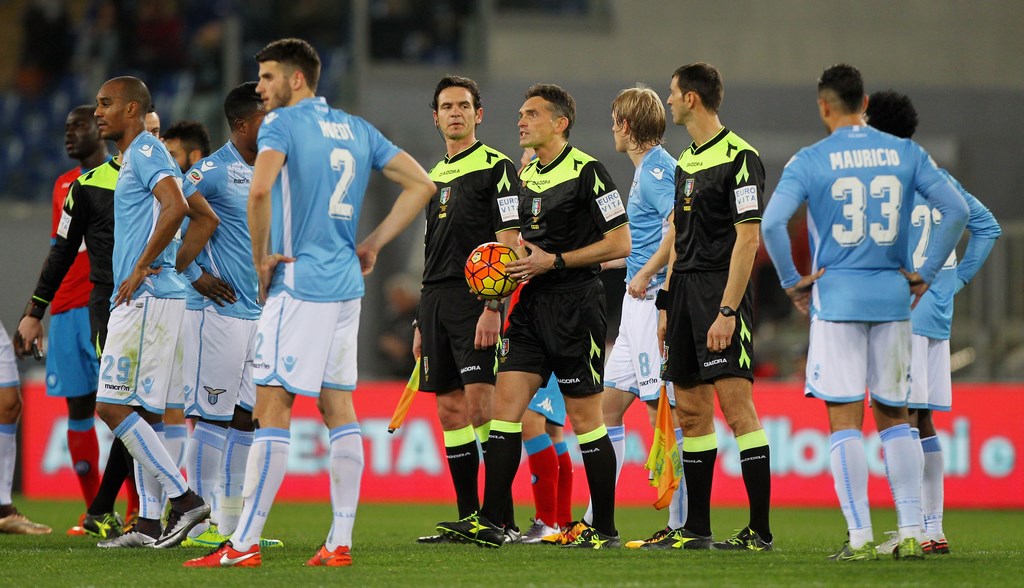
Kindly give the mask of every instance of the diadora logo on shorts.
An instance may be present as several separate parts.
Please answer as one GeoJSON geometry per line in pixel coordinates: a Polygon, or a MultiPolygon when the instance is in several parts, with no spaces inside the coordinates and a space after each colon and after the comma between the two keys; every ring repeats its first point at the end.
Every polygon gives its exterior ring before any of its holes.
{"type": "Polygon", "coordinates": [[[283,362],[284,366],[288,372],[291,372],[294,368],[298,360],[294,356],[290,356],[290,355],[283,358],[283,362]]]}
{"type": "Polygon", "coordinates": [[[557,381],[558,384],[571,384],[580,383],[580,379],[578,378],[558,378],[557,381]]]}
{"type": "Polygon", "coordinates": [[[702,366],[706,368],[714,365],[728,363],[728,360],[725,358],[717,358],[710,361],[704,362],[702,366]]]}
{"type": "Polygon", "coordinates": [[[209,404],[214,405],[218,403],[219,395],[225,393],[227,389],[219,389],[203,385],[204,388],[208,394],[208,400],[209,404]]]}
{"type": "Polygon", "coordinates": [[[464,367],[460,370],[460,374],[464,374],[468,372],[475,371],[481,371],[482,368],[478,365],[474,365],[472,366],[468,366],[464,367]]]}
{"type": "Polygon", "coordinates": [[[144,389],[147,394],[152,392],[152,389],[154,384],[154,380],[148,376],[142,383],[144,389]]]}

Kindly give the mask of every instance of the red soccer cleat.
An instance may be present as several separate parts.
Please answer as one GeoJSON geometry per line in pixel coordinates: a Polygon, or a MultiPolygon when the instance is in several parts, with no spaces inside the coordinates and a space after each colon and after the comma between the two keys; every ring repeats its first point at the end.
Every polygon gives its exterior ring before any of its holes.
{"type": "Polygon", "coordinates": [[[322,545],[314,556],[307,561],[305,565],[311,566],[343,567],[352,565],[352,559],[349,546],[339,546],[333,552],[326,549],[326,545],[322,545]]]}
{"type": "Polygon", "coordinates": [[[235,550],[231,542],[226,541],[208,555],[186,561],[183,565],[187,567],[261,567],[261,553],[258,545],[253,545],[248,551],[241,551],[235,550]]]}

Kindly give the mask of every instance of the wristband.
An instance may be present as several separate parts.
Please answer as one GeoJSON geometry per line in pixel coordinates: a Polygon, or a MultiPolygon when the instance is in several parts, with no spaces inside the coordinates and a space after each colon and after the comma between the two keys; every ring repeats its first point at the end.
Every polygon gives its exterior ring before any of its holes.
{"type": "Polygon", "coordinates": [[[485,310],[495,312],[500,312],[502,304],[500,300],[487,300],[484,306],[485,310]]]}
{"type": "Polygon", "coordinates": [[[662,310],[667,311],[669,308],[670,298],[670,294],[668,290],[660,289],[657,293],[655,300],[655,305],[656,309],[660,311],[662,310]]]}
{"type": "Polygon", "coordinates": [[[24,316],[30,316],[39,320],[42,320],[48,307],[48,303],[34,296],[30,300],[25,311],[24,316]]]}
{"type": "Polygon", "coordinates": [[[184,271],[180,273],[190,284],[194,282],[200,278],[202,274],[203,270],[199,265],[193,262],[186,267],[184,271]]]}

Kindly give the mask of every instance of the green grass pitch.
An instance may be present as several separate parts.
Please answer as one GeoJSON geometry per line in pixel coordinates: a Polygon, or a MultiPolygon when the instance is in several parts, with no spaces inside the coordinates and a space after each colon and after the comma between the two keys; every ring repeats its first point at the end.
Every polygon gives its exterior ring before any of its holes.
{"type": "MultiPolygon", "coordinates": [[[[947,556],[929,556],[923,561],[893,561],[889,556],[875,562],[837,564],[824,559],[842,544],[845,528],[839,509],[776,509],[773,514],[776,551],[771,553],[699,552],[645,552],[624,549],[603,551],[563,550],[551,546],[516,545],[490,551],[470,545],[417,545],[416,536],[432,533],[434,523],[453,517],[453,506],[361,504],[355,532],[354,566],[346,569],[304,568],[302,564],[322,542],[330,525],[328,505],[285,503],[275,505],[265,535],[283,539],[285,547],[264,550],[262,569],[192,570],[181,567],[185,559],[206,553],[196,549],[100,551],[90,539],[63,535],[81,512],[80,502],[14,500],[32,519],[54,526],[54,534],[40,537],[0,535],[0,586],[134,586],[155,587],[301,586],[338,584],[360,586],[477,586],[589,586],[741,585],[745,586],[872,585],[962,586],[967,585],[1007,586],[1024,581],[1024,549],[1013,533],[1024,524],[1024,511],[954,511],[946,514],[945,527],[953,553],[947,556]]],[[[645,537],[664,523],[666,514],[645,508],[621,508],[616,515],[622,540],[645,537]]],[[[717,538],[725,538],[744,523],[744,510],[715,508],[711,514],[717,538]]],[[[894,528],[895,514],[890,510],[876,509],[874,523],[876,540],[884,540],[884,531],[894,528]]],[[[528,526],[530,506],[521,504],[517,511],[520,526],[528,526]]]]}

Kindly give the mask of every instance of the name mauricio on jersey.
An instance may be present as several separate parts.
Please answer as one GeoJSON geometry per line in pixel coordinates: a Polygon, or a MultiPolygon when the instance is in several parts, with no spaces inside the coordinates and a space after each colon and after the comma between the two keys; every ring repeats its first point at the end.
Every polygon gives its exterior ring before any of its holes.
{"type": "Polygon", "coordinates": [[[828,153],[832,170],[842,169],[887,166],[897,166],[901,163],[897,150],[882,148],[864,149],[846,150],[828,153]]]}

